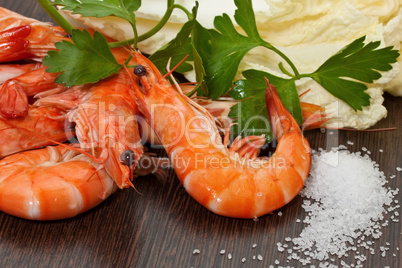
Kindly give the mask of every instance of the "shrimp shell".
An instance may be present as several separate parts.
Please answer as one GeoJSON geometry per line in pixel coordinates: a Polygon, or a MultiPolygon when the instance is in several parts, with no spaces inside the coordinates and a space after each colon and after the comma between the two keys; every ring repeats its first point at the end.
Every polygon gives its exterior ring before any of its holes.
{"type": "Polygon", "coordinates": [[[27,151],[4,158],[0,162],[0,209],[8,214],[27,219],[38,220],[53,220],[73,217],[96,206],[118,189],[112,178],[102,169],[98,169],[98,165],[89,158],[59,146],[36,150],[27,151]]]}

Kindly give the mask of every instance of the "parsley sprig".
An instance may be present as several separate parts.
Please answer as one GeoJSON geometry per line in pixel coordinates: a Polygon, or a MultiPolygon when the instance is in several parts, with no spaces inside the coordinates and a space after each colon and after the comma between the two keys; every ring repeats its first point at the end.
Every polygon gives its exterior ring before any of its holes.
{"type": "MultiPolygon", "coordinates": [[[[264,77],[267,77],[278,90],[281,100],[300,125],[303,121],[301,107],[295,82],[301,78],[308,77],[313,79],[329,92],[349,105],[355,110],[362,110],[363,106],[370,106],[370,97],[365,91],[368,87],[363,83],[371,83],[382,76],[380,71],[387,71],[392,69],[392,63],[396,62],[399,55],[398,51],[390,47],[378,49],[380,42],[374,42],[364,43],[366,37],[361,37],[345,47],[336,54],[331,57],[313,73],[305,74],[300,74],[297,68],[288,57],[271,44],[262,39],[258,32],[255,19],[251,0],[234,0],[237,7],[234,17],[235,21],[244,31],[245,35],[237,31],[228,15],[217,16],[214,20],[214,29],[206,29],[197,22],[193,23],[193,28],[190,37],[179,35],[171,43],[179,43],[189,37],[193,45],[186,48],[189,54],[197,52],[202,63],[195,64],[195,71],[198,77],[203,77],[198,82],[202,84],[203,91],[199,91],[199,95],[205,95],[214,99],[229,93],[232,98],[243,101],[232,108],[229,116],[236,119],[235,134],[253,135],[264,134],[271,134],[267,125],[268,117],[266,109],[264,94],[266,86],[264,77]],[[243,72],[244,79],[235,81],[240,63],[246,54],[252,49],[259,46],[264,47],[277,53],[284,60],[278,64],[278,68],[287,78],[281,78],[268,73],[256,70],[247,70],[243,72]],[[291,70],[285,68],[286,64],[291,70]]],[[[163,48],[156,53],[162,56],[170,52],[163,48]]]]}
{"type": "MultiPolygon", "coordinates": [[[[206,29],[196,19],[198,2],[191,12],[171,0],[167,0],[167,10],[161,21],[149,32],[139,36],[136,31],[136,25],[134,12],[140,8],[141,0],[55,0],[53,4],[63,5],[65,9],[87,16],[117,16],[129,21],[133,28],[135,39],[107,44],[106,39],[97,34],[92,39],[86,31],[71,30],[68,25],[64,28],[73,33],[73,45],[63,43],[55,45],[60,51],[49,52],[44,61],[49,71],[62,72],[57,81],[69,85],[80,83],[91,83],[115,73],[121,66],[110,58],[110,48],[130,44],[136,46],[137,42],[153,35],[163,27],[176,7],[187,13],[188,20],[174,39],[149,57],[161,71],[170,59],[173,66],[189,54],[187,61],[176,71],[186,72],[194,68],[197,80],[199,83],[198,94],[215,99],[229,93],[234,99],[243,101],[231,109],[230,116],[236,119],[239,124],[235,128],[236,134],[255,135],[264,133],[270,138],[270,133],[264,95],[266,86],[264,76],[277,88],[282,101],[298,123],[302,123],[301,105],[295,83],[299,79],[308,77],[314,80],[329,92],[349,105],[355,110],[362,110],[364,106],[370,105],[370,96],[364,91],[368,88],[365,83],[371,83],[381,77],[381,72],[391,70],[400,53],[391,47],[379,48],[380,42],[365,42],[365,36],[357,39],[339,51],[312,73],[302,74],[287,56],[268,42],[262,39],[258,32],[251,0],[234,0],[237,7],[234,17],[235,21],[242,29],[242,34],[238,31],[227,14],[215,17],[214,22],[214,29],[206,29]],[[244,79],[235,81],[240,63],[248,52],[255,47],[264,47],[277,53],[284,60],[278,63],[278,68],[286,78],[277,77],[269,73],[256,70],[247,70],[243,72],[244,79]],[[70,60],[73,53],[79,57],[73,64],[65,63],[64,56],[70,60]],[[85,65],[96,57],[98,58],[96,64],[90,64],[87,71],[85,65]],[[86,79],[81,74],[85,74],[86,79]]],[[[39,0],[43,7],[48,9],[49,3],[44,0],[39,0]]],[[[54,15],[56,22],[66,25],[62,19],[54,15]]],[[[47,10],[50,14],[55,12],[47,10]]]]}
{"type": "Polygon", "coordinates": [[[141,4],[141,0],[55,0],[51,2],[47,0],[37,0],[41,5],[62,28],[72,35],[72,43],[65,41],[56,43],[56,47],[59,51],[50,51],[43,61],[44,65],[48,66],[47,72],[62,72],[56,77],[56,82],[69,86],[90,83],[94,83],[111,75],[117,73],[122,64],[117,63],[112,54],[110,49],[123,46],[131,46],[136,48],[138,42],[146,39],[152,36],[156,33],[166,24],[174,9],[179,9],[185,12],[190,19],[192,19],[192,13],[179,4],[175,4],[174,0],[168,0],[165,14],[159,23],[146,33],[139,36],[136,27],[136,17],[134,12],[140,8],[141,4]],[[95,30],[92,38],[88,32],[75,29],[61,16],[53,6],[60,5],[62,10],[66,10],[70,11],[74,14],[80,14],[85,17],[99,17],[114,16],[124,19],[130,23],[133,29],[134,38],[117,42],[112,42],[108,43],[105,37],[95,30]]]}
{"type": "Polygon", "coordinates": [[[55,79],[56,83],[64,84],[69,87],[75,85],[82,85],[88,83],[94,83],[109,76],[114,73],[118,73],[122,65],[117,62],[112,53],[104,36],[98,32],[94,32],[93,36],[86,30],[81,31],[75,28],[72,32],[72,39],[73,43],[67,41],[57,42],[55,45],[58,50],[49,51],[47,56],[43,60],[44,65],[49,66],[46,71],[55,73],[62,72],[55,79]]]}

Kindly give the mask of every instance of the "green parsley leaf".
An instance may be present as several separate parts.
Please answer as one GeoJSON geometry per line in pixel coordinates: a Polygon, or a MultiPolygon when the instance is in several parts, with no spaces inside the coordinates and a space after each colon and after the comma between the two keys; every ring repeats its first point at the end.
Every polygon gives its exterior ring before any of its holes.
{"type": "Polygon", "coordinates": [[[362,110],[362,106],[366,106],[370,105],[370,96],[365,91],[368,87],[364,84],[359,82],[371,83],[375,80],[379,79],[382,75],[377,71],[388,71],[392,69],[391,63],[395,63],[399,55],[398,51],[388,47],[377,49],[381,42],[370,42],[364,45],[365,36],[352,42],[330,58],[313,73],[308,75],[321,85],[328,91],[336,97],[342,100],[351,106],[355,110],[362,110]]]}
{"type": "Polygon", "coordinates": [[[187,61],[192,61],[193,59],[192,47],[190,35],[193,29],[194,21],[189,21],[184,24],[182,28],[174,39],[151,55],[149,58],[153,63],[159,70],[164,70],[166,67],[169,59],[171,59],[171,66],[175,66],[184,58],[189,55],[185,62],[180,65],[176,70],[177,72],[182,73],[190,71],[193,69],[192,65],[187,61]]]}
{"type": "Polygon", "coordinates": [[[265,103],[265,91],[258,91],[257,94],[250,98],[246,99],[235,105],[231,107],[231,110],[229,114],[229,117],[233,118],[235,123],[238,125],[233,125],[232,128],[234,136],[240,135],[246,137],[252,135],[258,135],[265,134],[268,142],[272,141],[273,137],[268,117],[267,109],[265,103]]]}
{"type": "Polygon", "coordinates": [[[231,20],[227,14],[215,17],[214,22],[215,29],[206,30],[200,24],[196,23],[195,28],[195,35],[199,37],[194,39],[194,45],[202,60],[206,75],[203,82],[209,90],[208,96],[214,100],[227,93],[232,86],[240,63],[248,51],[257,46],[267,43],[261,39],[258,33],[255,22],[254,14],[250,0],[243,1],[235,0],[235,3],[238,8],[235,12],[235,17],[236,21],[249,36],[245,36],[237,32],[231,20]]]}
{"type": "Polygon", "coordinates": [[[48,67],[45,71],[52,73],[62,72],[55,79],[55,83],[66,84],[66,86],[81,85],[88,83],[94,83],[109,76],[114,73],[118,73],[121,66],[116,60],[110,50],[107,41],[100,33],[95,31],[92,38],[89,32],[85,29],[82,31],[75,29],[72,32],[72,38],[73,44],[67,41],[57,42],[55,45],[58,50],[49,51],[47,56],[43,60],[43,64],[48,67]]]}
{"type": "Polygon", "coordinates": [[[56,0],[52,3],[63,6],[62,10],[69,10],[73,12],[73,14],[80,14],[86,17],[97,17],[116,16],[124,19],[135,25],[135,16],[133,12],[138,10],[141,5],[141,0],[56,0]]]}
{"type": "Polygon", "coordinates": [[[265,81],[265,77],[276,87],[281,100],[285,106],[299,124],[303,122],[301,107],[299,98],[295,83],[293,79],[284,79],[265,72],[254,70],[247,70],[242,73],[245,78],[235,82],[235,87],[230,91],[230,95],[237,100],[243,100],[236,106],[232,107],[229,116],[236,119],[237,124],[234,128],[235,133],[238,135],[246,135],[251,133],[255,135],[265,134],[269,137],[273,137],[270,128],[266,128],[266,122],[269,122],[265,99],[265,92],[267,85],[265,81]]]}

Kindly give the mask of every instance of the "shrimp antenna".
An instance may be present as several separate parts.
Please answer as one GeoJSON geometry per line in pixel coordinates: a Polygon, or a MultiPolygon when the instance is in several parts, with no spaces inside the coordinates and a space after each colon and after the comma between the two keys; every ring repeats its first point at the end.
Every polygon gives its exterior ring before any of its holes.
{"type": "Polygon", "coordinates": [[[54,140],[48,138],[33,132],[27,129],[21,127],[17,125],[12,123],[5,119],[1,117],[0,116],[0,121],[2,121],[10,126],[18,129],[22,131],[32,135],[39,138],[43,139],[56,144],[63,146],[68,149],[73,150],[79,153],[83,154],[87,156],[93,160],[97,163],[102,163],[102,160],[95,157],[82,150],[54,140]]]}
{"type": "MultiPolygon", "coordinates": [[[[168,71],[164,76],[163,74],[163,78],[165,78],[169,76],[184,62],[189,56],[190,55],[186,55],[173,69],[169,70],[166,71],[168,71]]],[[[171,59],[170,57],[168,65],[170,65],[170,61],[171,59]]]]}

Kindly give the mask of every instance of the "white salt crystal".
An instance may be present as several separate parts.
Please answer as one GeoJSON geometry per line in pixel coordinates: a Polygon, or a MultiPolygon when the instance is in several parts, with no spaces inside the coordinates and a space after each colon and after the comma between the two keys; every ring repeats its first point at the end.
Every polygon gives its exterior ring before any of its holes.
{"type": "MultiPolygon", "coordinates": [[[[331,265],[324,260],[329,260],[330,256],[347,257],[349,251],[357,252],[360,247],[366,247],[373,255],[374,251],[368,246],[370,241],[364,244],[361,242],[367,237],[379,238],[382,234],[380,230],[386,211],[385,206],[389,207],[398,191],[383,186],[387,183],[384,173],[379,170],[378,164],[372,161],[367,154],[363,156],[359,153],[351,153],[342,146],[332,148],[330,152],[321,151],[312,156],[312,165],[310,176],[307,180],[305,188],[299,194],[304,198],[302,206],[308,214],[303,221],[307,225],[302,231],[299,237],[292,239],[293,245],[293,251],[292,256],[298,252],[302,254],[298,261],[304,265],[310,264],[313,259],[319,260],[321,264],[331,265]]],[[[366,257],[357,253],[357,267],[362,267],[361,263],[365,261],[366,257]]],[[[363,146],[362,151],[368,151],[363,146]]]]}
{"type": "Polygon", "coordinates": [[[246,258],[242,258],[242,263],[245,263],[246,262],[246,258]]]}
{"type": "Polygon", "coordinates": [[[281,216],[284,214],[282,212],[277,212],[279,213],[276,215],[281,216]]]}
{"type": "Polygon", "coordinates": [[[221,255],[225,254],[226,250],[225,252],[225,249],[222,249],[220,252],[221,255]]]}
{"type": "Polygon", "coordinates": [[[231,260],[232,258],[232,256],[229,252],[228,257],[228,259],[231,260]]]}
{"type": "Polygon", "coordinates": [[[362,147],[362,151],[367,151],[368,149],[366,147],[362,147]]]}
{"type": "Polygon", "coordinates": [[[402,169],[401,167],[397,167],[396,169],[399,173],[400,171],[401,173],[402,169]]]}
{"type": "Polygon", "coordinates": [[[381,153],[385,151],[383,149],[379,149],[380,154],[381,153]]]}
{"type": "Polygon", "coordinates": [[[253,249],[257,247],[257,244],[254,243],[252,246],[253,249]]]}
{"type": "Polygon", "coordinates": [[[279,260],[275,260],[275,264],[278,265],[280,264],[279,260]]]}
{"type": "Polygon", "coordinates": [[[200,250],[198,249],[194,249],[192,253],[193,253],[193,255],[199,254],[200,252],[200,250]]]}
{"type": "Polygon", "coordinates": [[[351,141],[347,141],[347,144],[349,145],[353,145],[355,144],[351,141]]]}
{"type": "Polygon", "coordinates": [[[264,260],[263,259],[262,255],[258,254],[257,259],[260,261],[264,260]]]}

